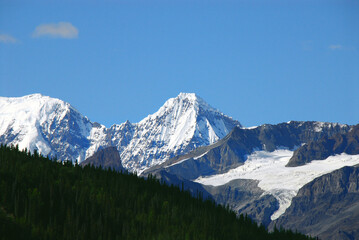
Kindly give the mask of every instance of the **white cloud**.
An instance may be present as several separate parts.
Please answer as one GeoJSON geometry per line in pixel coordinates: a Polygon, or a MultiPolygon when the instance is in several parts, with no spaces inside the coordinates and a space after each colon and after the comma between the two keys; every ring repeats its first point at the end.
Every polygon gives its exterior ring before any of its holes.
{"type": "Polygon", "coordinates": [[[60,38],[71,39],[78,38],[78,29],[68,22],[61,22],[57,23],[53,23],[38,25],[32,35],[35,38],[46,36],[54,38],[60,38]]]}
{"type": "Polygon", "coordinates": [[[329,49],[334,50],[339,50],[343,49],[343,46],[339,44],[333,45],[335,44],[333,44],[329,46],[329,49]]]}
{"type": "Polygon", "coordinates": [[[19,42],[16,38],[10,35],[6,34],[0,34],[0,43],[15,43],[19,42]]]}

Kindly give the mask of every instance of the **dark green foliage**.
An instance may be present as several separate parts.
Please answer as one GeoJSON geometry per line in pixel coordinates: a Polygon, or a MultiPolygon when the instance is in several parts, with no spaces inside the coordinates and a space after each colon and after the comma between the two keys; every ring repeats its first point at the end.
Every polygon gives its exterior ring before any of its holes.
{"type": "Polygon", "coordinates": [[[12,216],[7,216],[6,212],[1,208],[0,211],[0,240],[14,239],[19,240],[31,240],[31,233],[29,229],[22,225],[18,223],[16,223],[12,216]]]}
{"type": "Polygon", "coordinates": [[[177,187],[161,184],[157,179],[150,177],[146,180],[131,174],[124,174],[109,170],[104,170],[90,166],[80,167],[69,162],[59,163],[48,159],[36,153],[31,154],[13,147],[0,146],[0,239],[77,239],[81,240],[134,239],[266,239],[311,239],[303,235],[283,230],[277,230],[269,235],[263,226],[259,226],[246,216],[237,217],[234,212],[209,200],[203,200],[199,193],[197,198],[193,198],[189,192],[182,191],[177,187]]]}

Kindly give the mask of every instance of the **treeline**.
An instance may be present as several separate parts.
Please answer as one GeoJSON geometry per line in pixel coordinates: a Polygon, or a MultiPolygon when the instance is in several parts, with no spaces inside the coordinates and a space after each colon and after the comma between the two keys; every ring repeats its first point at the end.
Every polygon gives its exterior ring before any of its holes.
{"type": "Polygon", "coordinates": [[[263,226],[259,226],[246,216],[237,217],[235,213],[227,208],[217,205],[212,200],[203,200],[200,195],[196,198],[192,197],[190,193],[173,186],[168,186],[151,177],[146,180],[131,174],[120,173],[110,170],[104,170],[90,166],[80,167],[69,162],[61,163],[50,160],[36,153],[32,154],[26,151],[19,151],[17,147],[9,147],[0,145],[0,239],[77,239],[81,240],[150,239],[204,239],[208,240],[215,239],[311,239],[301,234],[283,230],[278,230],[269,234],[263,226]]]}

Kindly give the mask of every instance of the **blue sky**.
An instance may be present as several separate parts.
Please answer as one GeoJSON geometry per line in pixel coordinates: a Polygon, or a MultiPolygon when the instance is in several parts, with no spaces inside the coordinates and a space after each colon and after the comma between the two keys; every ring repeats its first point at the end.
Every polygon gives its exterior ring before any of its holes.
{"type": "Polygon", "coordinates": [[[324,1],[310,0],[259,0],[217,1],[213,0],[93,1],[53,1],[32,1],[0,0],[0,96],[14,97],[35,93],[40,93],[67,101],[92,120],[109,126],[126,121],[137,122],[156,111],[168,98],[177,96],[181,92],[195,92],[214,107],[238,120],[245,126],[285,122],[291,120],[313,120],[357,124],[359,117],[359,0],[324,1]]]}

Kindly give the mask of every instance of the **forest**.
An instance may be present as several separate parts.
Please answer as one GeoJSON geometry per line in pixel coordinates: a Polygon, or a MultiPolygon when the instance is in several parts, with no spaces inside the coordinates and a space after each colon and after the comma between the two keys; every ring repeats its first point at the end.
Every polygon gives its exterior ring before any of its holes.
{"type": "Polygon", "coordinates": [[[203,198],[199,192],[195,198],[187,191],[182,190],[180,186],[169,186],[154,177],[142,178],[130,173],[123,173],[91,166],[82,167],[69,161],[61,162],[42,156],[35,151],[32,155],[27,149],[20,151],[17,146],[8,146],[0,145],[0,239],[74,239],[83,240],[148,239],[152,240],[171,239],[197,239],[229,239],[288,240],[315,239],[293,231],[281,229],[269,233],[264,226],[260,226],[249,218],[242,215],[238,216],[227,207],[216,204],[213,200],[203,198]]]}

